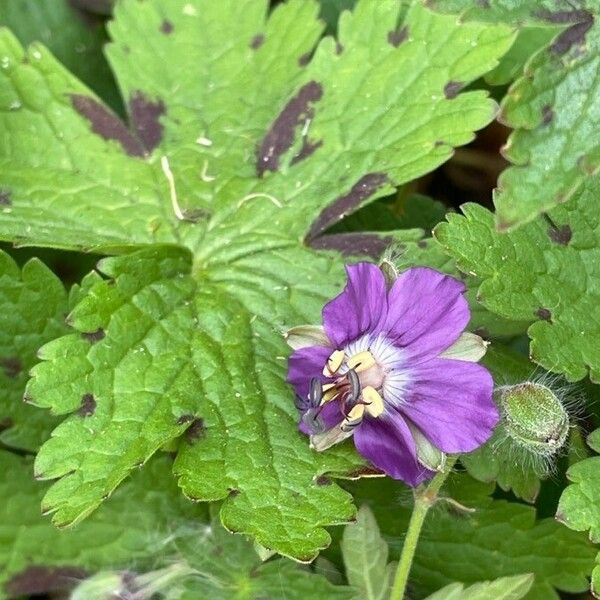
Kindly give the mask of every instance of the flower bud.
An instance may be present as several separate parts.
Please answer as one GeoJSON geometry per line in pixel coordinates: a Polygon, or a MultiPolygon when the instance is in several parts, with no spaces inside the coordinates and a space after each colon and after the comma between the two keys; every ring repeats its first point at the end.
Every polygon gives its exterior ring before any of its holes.
{"type": "Polygon", "coordinates": [[[551,389],[539,383],[527,382],[515,385],[499,387],[494,394],[503,416],[503,422],[506,433],[510,439],[533,455],[543,458],[551,458],[563,447],[567,439],[569,430],[569,416],[559,399],[551,389]]]}
{"type": "Polygon", "coordinates": [[[446,454],[441,451],[432,444],[419,429],[410,422],[406,422],[409,428],[415,443],[416,449],[417,459],[420,464],[426,468],[433,471],[441,471],[445,468],[446,460],[446,454]]]}

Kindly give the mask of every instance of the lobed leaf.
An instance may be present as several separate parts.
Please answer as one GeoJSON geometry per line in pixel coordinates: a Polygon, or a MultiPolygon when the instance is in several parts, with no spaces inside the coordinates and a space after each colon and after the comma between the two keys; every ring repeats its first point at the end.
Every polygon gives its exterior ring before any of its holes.
{"type": "Polygon", "coordinates": [[[498,579],[494,581],[480,583],[472,585],[465,589],[464,585],[459,583],[450,584],[432,595],[428,596],[426,600],[488,600],[493,598],[495,600],[519,600],[525,596],[530,589],[533,583],[533,576],[529,574],[507,577],[498,579]]]}
{"type": "Polygon", "coordinates": [[[315,1],[291,0],[267,14],[267,0],[172,0],[123,1],[116,5],[108,53],[128,110],[128,126],[115,117],[44,49],[35,45],[25,54],[8,32],[0,35],[0,55],[9,57],[0,82],[0,125],[9,133],[0,140],[0,184],[5,191],[5,210],[0,215],[0,238],[21,243],[130,254],[102,261],[99,269],[108,279],[94,278],[69,317],[75,332],[45,346],[27,393],[32,402],[68,416],[37,455],[37,476],[56,480],[42,503],[58,525],[74,524],[94,510],[132,471],[165,444],[172,448],[181,437],[175,469],[185,494],[199,500],[224,499],[220,517],[228,529],[253,535],[265,548],[308,561],[331,540],[324,526],[349,521],[355,512],[349,495],[328,479],[327,473],[355,476],[370,472],[348,444],[323,455],[314,454],[296,428],[296,412],[284,378],[288,351],[280,333],[285,327],[318,321],[321,305],[343,287],[342,261],[338,253],[310,250],[304,240],[319,248],[378,256],[392,238],[366,235],[329,239],[321,234],[334,223],[401,183],[436,167],[494,116],[495,106],[483,91],[458,92],[495,65],[514,37],[510,27],[457,24],[454,18],[435,15],[415,1],[410,7],[364,0],[340,20],[338,40],[323,38],[315,1]]]}
{"type": "Polygon", "coordinates": [[[594,177],[565,205],[552,210],[547,219],[541,218],[507,235],[495,232],[493,215],[481,206],[467,204],[462,207],[464,215],[449,215],[447,223],[440,224],[435,231],[436,238],[456,260],[459,268],[480,278],[482,282],[478,294],[479,301],[492,312],[509,319],[537,319],[527,330],[531,339],[530,357],[548,370],[563,373],[570,382],[582,379],[589,372],[593,381],[600,379],[600,324],[598,275],[600,219],[595,205],[600,188],[600,180],[594,177]]]}
{"type": "Polygon", "coordinates": [[[64,316],[67,310],[67,298],[62,283],[43,263],[33,258],[20,269],[5,252],[0,252],[0,443],[23,450],[36,451],[59,421],[23,403],[23,397],[29,370],[35,363],[37,350],[45,343],[65,333],[64,316]]]}

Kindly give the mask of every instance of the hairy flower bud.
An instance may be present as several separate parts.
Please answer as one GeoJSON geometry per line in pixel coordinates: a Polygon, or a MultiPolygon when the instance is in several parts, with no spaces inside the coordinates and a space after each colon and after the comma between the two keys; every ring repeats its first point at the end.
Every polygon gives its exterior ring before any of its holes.
{"type": "Polygon", "coordinates": [[[543,458],[551,458],[565,445],[569,430],[569,416],[562,403],[553,391],[545,385],[533,382],[526,382],[521,384],[499,387],[495,393],[495,398],[500,408],[506,433],[510,439],[533,455],[543,458]]]}

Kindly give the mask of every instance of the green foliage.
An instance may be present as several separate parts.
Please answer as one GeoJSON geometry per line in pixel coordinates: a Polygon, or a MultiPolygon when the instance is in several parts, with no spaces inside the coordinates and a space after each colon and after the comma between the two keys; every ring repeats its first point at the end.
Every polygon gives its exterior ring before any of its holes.
{"type": "Polygon", "coordinates": [[[600,220],[596,206],[600,179],[591,179],[569,202],[549,212],[550,220],[541,218],[509,234],[500,234],[495,231],[493,214],[481,207],[473,204],[463,205],[464,216],[450,215],[447,223],[441,224],[435,230],[435,237],[456,260],[459,268],[482,279],[477,298],[490,311],[510,319],[537,319],[527,330],[531,339],[530,357],[548,370],[563,373],[570,382],[582,379],[589,370],[592,381],[600,380],[600,291],[598,273],[600,220]]]}
{"type": "Polygon", "coordinates": [[[200,598],[209,598],[217,600],[258,600],[262,598],[277,600],[302,600],[306,598],[344,600],[351,600],[353,591],[348,587],[333,585],[324,577],[287,559],[269,560],[263,563],[253,548],[252,544],[242,536],[230,534],[222,527],[217,518],[213,518],[201,541],[189,538],[178,546],[190,566],[196,573],[187,583],[187,594],[182,598],[192,600],[200,598]]]}
{"type": "Polygon", "coordinates": [[[395,563],[388,564],[388,544],[382,537],[372,512],[367,506],[362,506],[358,512],[356,523],[346,526],[341,543],[341,549],[344,561],[346,576],[350,585],[356,592],[356,598],[363,600],[387,600],[390,590],[395,567],[395,563]]]}
{"type": "Polygon", "coordinates": [[[558,2],[547,0],[535,3],[509,0],[481,3],[474,0],[434,0],[433,5],[444,12],[460,12],[463,20],[473,19],[520,26],[533,24],[564,28],[547,47],[536,54],[527,64],[524,76],[515,82],[502,102],[501,120],[515,130],[504,149],[504,156],[514,164],[500,176],[494,200],[496,208],[496,225],[501,230],[507,230],[532,221],[540,214],[566,201],[583,186],[586,180],[600,169],[600,145],[595,134],[599,124],[600,100],[598,77],[600,58],[600,26],[598,22],[598,3],[594,0],[578,4],[562,0],[558,2]]]}
{"type": "MultiPolygon", "coordinates": [[[[600,543],[600,488],[598,476],[598,470],[600,466],[600,456],[595,456],[577,462],[570,467],[567,473],[568,478],[572,483],[563,491],[556,515],[557,520],[576,531],[589,531],[590,540],[595,543],[600,543]]],[[[600,452],[600,430],[595,430],[587,439],[588,445],[596,452],[600,452]]],[[[592,576],[592,589],[595,595],[600,591],[600,563],[595,567],[592,576]]],[[[596,562],[600,562],[600,554],[596,562]]]]}
{"type": "Polygon", "coordinates": [[[450,584],[427,598],[429,600],[519,600],[525,596],[532,586],[533,578],[530,574],[502,578],[489,582],[484,582],[472,585],[465,589],[463,584],[457,583],[450,584]]]}
{"type": "Polygon", "coordinates": [[[88,520],[75,529],[65,531],[57,530],[40,513],[39,505],[45,486],[33,480],[31,460],[0,450],[0,470],[3,476],[0,480],[0,494],[4,501],[0,505],[0,598],[15,597],[31,593],[48,591],[49,587],[36,590],[35,586],[71,585],[87,573],[105,568],[118,567],[134,570],[151,568],[161,561],[169,562],[177,553],[171,541],[181,536],[197,539],[205,528],[207,510],[202,506],[194,505],[182,497],[170,472],[170,460],[165,456],[156,459],[135,475],[99,510],[88,520]],[[47,579],[36,579],[36,571],[48,573],[47,579]]]}
{"type": "Polygon", "coordinates": [[[36,259],[31,259],[21,270],[7,254],[0,252],[0,441],[10,446],[34,452],[46,439],[58,421],[22,402],[29,369],[36,363],[36,352],[41,345],[65,333],[64,317],[67,311],[67,300],[66,293],[60,281],[43,263],[36,259]]]}
{"type": "Polygon", "coordinates": [[[44,346],[28,390],[32,402],[67,416],[35,459],[40,478],[57,479],[42,503],[58,525],[73,524],[92,512],[131,472],[163,445],[180,446],[174,468],[185,494],[197,500],[225,499],[220,516],[228,530],[252,534],[265,548],[308,561],[331,540],[323,526],[350,520],[354,511],[348,494],[319,476],[327,472],[355,476],[361,463],[348,445],[322,455],[314,454],[297,431],[291,391],[284,382],[287,350],[280,335],[281,328],[318,320],[321,304],[340,289],[343,276],[340,255],[309,249],[303,241],[334,250],[320,234],[346,214],[439,165],[493,117],[495,108],[484,91],[458,91],[496,65],[513,40],[509,27],[457,24],[455,18],[435,15],[416,2],[410,7],[364,1],[340,21],[338,43],[327,37],[315,47],[322,29],[316,2],[293,0],[276,8],[267,18],[267,1],[125,0],[116,6],[108,55],[126,104],[130,124],[122,123],[39,44],[24,52],[9,32],[0,33],[0,57],[4,58],[0,81],[0,178],[5,208],[0,214],[0,238],[19,243],[128,255],[103,260],[99,269],[109,279],[91,281],[68,319],[75,332],[44,346]],[[357,89],[368,89],[367,103],[357,89]]]}
{"type": "MultiPolygon", "coordinates": [[[[452,498],[475,512],[467,512],[458,507],[441,502],[430,512],[420,539],[411,575],[411,586],[416,597],[422,597],[456,581],[467,584],[530,573],[535,577],[532,588],[525,598],[529,600],[558,600],[558,595],[554,588],[572,593],[584,592],[588,587],[587,576],[593,567],[596,550],[584,537],[563,527],[552,518],[536,520],[535,509],[522,504],[493,499],[489,496],[494,486],[477,482],[465,475],[456,475],[440,495],[452,498]]],[[[363,481],[352,484],[352,489],[357,501],[369,504],[385,538],[389,543],[392,558],[397,558],[411,511],[402,503],[396,486],[390,480],[378,480],[374,482],[363,481]]]]}
{"type": "Polygon", "coordinates": [[[108,41],[102,22],[98,19],[76,8],[75,2],[68,0],[6,0],[0,4],[0,26],[6,26],[16,35],[22,44],[26,45],[37,41],[45,45],[73,74],[90,87],[116,110],[122,110],[121,101],[110,68],[102,52],[103,45],[108,41]]]}

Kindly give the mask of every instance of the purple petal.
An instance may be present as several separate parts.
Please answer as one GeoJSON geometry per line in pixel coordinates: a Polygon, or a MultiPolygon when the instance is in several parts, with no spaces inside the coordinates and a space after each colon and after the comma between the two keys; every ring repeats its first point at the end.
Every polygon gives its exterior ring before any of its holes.
{"type": "Polygon", "coordinates": [[[338,349],[368,332],[376,331],[385,318],[387,311],[387,294],[385,280],[381,271],[376,265],[364,262],[346,267],[348,278],[347,285],[342,293],[325,305],[322,314],[325,331],[329,338],[338,349]]]}
{"type": "Polygon", "coordinates": [[[493,382],[491,375],[484,367],[472,362],[436,358],[418,365],[411,370],[411,383],[405,397],[405,403],[398,409],[419,427],[426,437],[443,452],[452,453],[470,452],[480,446],[489,439],[499,419],[498,410],[492,398],[493,382]]]}
{"type": "Polygon", "coordinates": [[[398,414],[392,413],[375,419],[366,417],[354,433],[354,442],[359,453],[366,458],[375,466],[394,479],[400,479],[409,485],[414,486],[433,476],[434,472],[430,471],[417,463],[415,443],[403,418],[398,414]]]}
{"type": "Polygon", "coordinates": [[[395,344],[406,348],[412,360],[436,356],[453,344],[460,336],[470,319],[469,305],[463,296],[465,287],[460,281],[430,268],[416,267],[403,272],[394,283],[388,294],[388,315],[381,328],[395,344]]]}
{"type": "Polygon", "coordinates": [[[318,378],[324,383],[330,380],[322,374],[322,372],[328,358],[332,354],[332,349],[324,346],[310,346],[294,351],[289,360],[287,382],[294,386],[297,394],[305,400],[308,396],[311,378],[318,378]]]}

